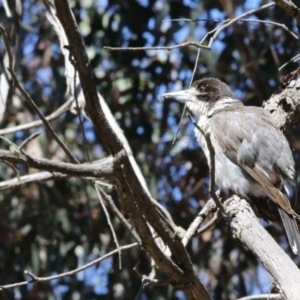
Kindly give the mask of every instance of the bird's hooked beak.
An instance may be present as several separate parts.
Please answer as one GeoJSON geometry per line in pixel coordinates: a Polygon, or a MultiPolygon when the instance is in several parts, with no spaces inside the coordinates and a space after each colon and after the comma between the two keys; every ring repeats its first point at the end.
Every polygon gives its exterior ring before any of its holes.
{"type": "Polygon", "coordinates": [[[163,94],[162,97],[166,100],[175,100],[182,103],[187,103],[185,102],[190,101],[193,99],[194,95],[194,93],[190,90],[183,90],[179,91],[173,92],[163,94]]]}
{"type": "Polygon", "coordinates": [[[184,104],[187,105],[188,109],[194,114],[198,116],[205,115],[207,114],[210,107],[210,105],[208,101],[202,101],[202,98],[206,100],[207,94],[205,91],[201,92],[194,87],[192,86],[190,89],[167,93],[163,94],[162,97],[166,100],[175,100],[184,104]]]}
{"type": "Polygon", "coordinates": [[[197,91],[194,87],[189,88],[191,89],[167,93],[163,94],[162,97],[166,100],[175,100],[177,101],[185,104],[190,101],[193,102],[197,102],[197,97],[200,97],[208,94],[205,92],[201,92],[197,91]]]}

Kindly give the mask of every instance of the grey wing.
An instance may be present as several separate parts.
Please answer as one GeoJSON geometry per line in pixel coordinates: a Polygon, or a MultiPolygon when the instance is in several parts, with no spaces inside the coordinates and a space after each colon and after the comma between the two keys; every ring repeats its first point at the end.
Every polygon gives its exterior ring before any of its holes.
{"type": "Polygon", "coordinates": [[[294,163],[291,151],[287,141],[283,134],[275,127],[270,116],[262,109],[253,107],[249,108],[244,107],[242,113],[239,109],[232,111],[222,111],[211,119],[211,129],[222,150],[230,160],[239,166],[258,183],[261,185],[265,192],[279,207],[279,211],[286,231],[290,246],[295,254],[300,253],[300,236],[297,223],[294,217],[292,209],[289,200],[284,193],[281,192],[282,188],[286,182],[293,182],[294,178],[294,163]]]}
{"type": "Polygon", "coordinates": [[[261,108],[253,107],[242,107],[242,109],[237,109],[229,111],[222,111],[214,116],[211,121],[211,129],[222,150],[231,161],[238,165],[256,181],[262,186],[268,196],[277,203],[282,209],[291,215],[292,211],[288,199],[280,191],[287,182],[293,182],[294,178],[294,163],[292,154],[287,141],[283,134],[274,125],[270,115],[261,108]]]}

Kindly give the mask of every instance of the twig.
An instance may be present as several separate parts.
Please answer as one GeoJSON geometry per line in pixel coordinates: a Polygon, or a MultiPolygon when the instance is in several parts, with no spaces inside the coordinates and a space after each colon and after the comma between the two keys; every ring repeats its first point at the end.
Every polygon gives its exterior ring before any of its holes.
{"type": "MultiPolygon", "coordinates": [[[[59,38],[61,50],[63,46],[72,42],[74,45],[73,51],[74,58],[79,69],[78,75],[80,79],[81,91],[78,97],[79,101],[83,101],[90,118],[93,123],[95,128],[99,135],[107,141],[115,140],[115,144],[108,143],[108,147],[114,155],[124,148],[126,152],[133,170],[137,176],[139,182],[150,197],[150,193],[145,179],[134,157],[128,141],[101,94],[98,93],[93,79],[93,71],[87,58],[87,54],[82,44],[82,40],[78,28],[75,30],[76,25],[74,23],[75,19],[66,11],[69,10],[68,3],[61,1],[56,3],[56,7],[59,7],[58,11],[55,11],[52,6],[49,6],[49,14],[47,11],[47,17],[49,21],[53,26],[59,38]],[[117,145],[121,145],[121,149],[115,146],[117,145]],[[77,49],[80,54],[76,57],[77,53],[77,49]],[[66,17],[69,21],[64,21],[66,17]],[[103,128],[103,132],[99,131],[103,128]]],[[[72,91],[72,83],[73,73],[74,70],[68,57],[66,51],[62,51],[65,57],[65,65],[67,73],[67,85],[70,91],[70,93],[74,98],[74,91],[72,91]]]]}
{"type": "Polygon", "coordinates": [[[285,67],[292,62],[296,62],[300,57],[300,54],[298,54],[292,58],[287,62],[277,69],[280,71],[285,67]]]}
{"type": "Polygon", "coordinates": [[[12,78],[14,85],[19,91],[26,100],[30,106],[39,117],[42,121],[44,125],[48,130],[50,134],[53,138],[60,146],[65,152],[73,163],[79,163],[79,162],[67,147],[59,138],[50,124],[46,119],[38,107],[35,103],[30,96],[21,85],[18,80],[16,75],[13,69],[13,58],[8,36],[4,27],[0,26],[0,31],[2,35],[5,45],[8,54],[9,62],[8,70],[12,78]]]}
{"type": "Polygon", "coordinates": [[[23,151],[21,150],[31,141],[40,135],[40,132],[36,132],[34,133],[23,141],[19,146],[19,151],[23,151]]]}
{"type": "Polygon", "coordinates": [[[182,48],[188,46],[194,46],[197,48],[208,49],[209,51],[210,47],[209,46],[201,45],[199,43],[187,41],[187,42],[182,43],[177,45],[171,46],[165,46],[145,47],[112,47],[106,46],[102,47],[106,50],[111,51],[127,51],[154,50],[169,50],[167,51],[173,50],[178,48],[182,48]]]}
{"type": "Polygon", "coordinates": [[[199,180],[192,186],[191,191],[185,192],[183,195],[183,199],[187,199],[193,196],[203,185],[205,181],[202,177],[200,180],[199,180]]]}
{"type": "Polygon", "coordinates": [[[119,252],[121,249],[121,251],[129,249],[138,246],[138,243],[134,243],[124,246],[122,246],[118,249],[112,251],[93,261],[79,268],[66,272],[57,275],[46,277],[39,277],[26,270],[23,273],[31,278],[31,280],[29,280],[17,283],[1,286],[0,285],[0,290],[5,289],[7,289],[21,286],[29,284],[36,282],[43,282],[61,278],[68,276],[70,276],[80,272],[90,267],[119,252]]]}
{"type": "Polygon", "coordinates": [[[77,71],[77,65],[72,52],[72,47],[68,46],[65,46],[63,47],[69,50],[69,60],[73,66],[74,70],[73,85],[74,96],[76,107],[77,113],[79,120],[79,122],[84,141],[83,146],[87,157],[86,157],[88,162],[91,162],[90,155],[89,157],[88,146],[87,148],[88,142],[85,133],[84,128],[81,111],[79,104],[77,90],[76,81],[78,69],[77,71]]]}
{"type": "Polygon", "coordinates": [[[259,295],[247,296],[242,298],[236,299],[239,300],[282,300],[282,298],[280,294],[263,294],[259,295]]]}
{"type": "Polygon", "coordinates": [[[240,19],[240,21],[248,22],[259,23],[268,24],[276,26],[281,28],[286,31],[293,37],[297,40],[299,39],[298,35],[296,34],[292,31],[284,24],[279,23],[271,21],[263,20],[246,19],[240,19]]]}
{"type": "Polygon", "coordinates": [[[16,188],[26,184],[39,182],[38,183],[49,180],[53,180],[60,179],[67,177],[67,175],[59,173],[42,172],[36,173],[28,175],[21,176],[18,178],[16,178],[0,182],[0,191],[4,191],[16,188]]]}
{"type": "Polygon", "coordinates": [[[19,184],[21,180],[20,176],[20,173],[18,169],[11,163],[6,161],[4,161],[2,162],[6,164],[10,167],[11,167],[16,174],[17,178],[16,179],[19,184]]]}
{"type": "MultiPolygon", "coordinates": [[[[138,300],[142,298],[141,297],[142,293],[148,285],[159,286],[168,286],[173,284],[175,283],[169,280],[160,280],[153,278],[150,277],[150,276],[138,274],[142,277],[142,285],[138,293],[134,299],[134,300],[138,300]]],[[[138,271],[136,270],[135,270],[136,272],[138,271]]]]}
{"type": "Polygon", "coordinates": [[[148,277],[149,276],[143,275],[142,282],[143,282],[143,286],[146,287],[148,285],[160,286],[164,286],[172,284],[172,281],[168,280],[160,280],[148,277]]]}
{"type": "Polygon", "coordinates": [[[100,189],[96,182],[95,181],[94,185],[99,201],[105,214],[107,221],[112,233],[114,241],[118,250],[119,250],[119,269],[121,270],[122,267],[121,252],[117,237],[113,226],[111,221],[110,216],[103,201],[100,191],[100,189]]]}
{"type": "MultiPolygon", "coordinates": [[[[16,126],[8,128],[2,129],[0,129],[0,135],[4,135],[13,133],[15,132],[29,129],[43,125],[43,123],[41,120],[37,120],[29,123],[16,126]]],[[[74,101],[71,99],[70,99],[64,103],[64,104],[51,114],[44,118],[48,121],[51,121],[57,118],[62,114],[67,111],[68,111],[71,106],[71,103],[74,101]]]]}
{"type": "MultiPolygon", "coordinates": [[[[242,18],[237,21],[247,22],[260,23],[261,23],[273,25],[277,26],[283,29],[288,32],[291,36],[298,40],[299,38],[296,34],[289,29],[288,28],[285,24],[283,24],[271,21],[266,20],[248,19],[242,18]]],[[[222,19],[194,19],[178,18],[180,19],[163,20],[163,22],[177,22],[181,21],[190,22],[200,22],[204,21],[209,22],[228,22],[232,20],[233,19],[220,20],[222,19]]]]}
{"type": "Polygon", "coordinates": [[[105,46],[104,49],[111,51],[130,51],[151,50],[171,50],[188,46],[195,46],[196,48],[200,48],[210,50],[213,43],[214,42],[221,31],[230,26],[234,23],[247,16],[273,6],[276,4],[272,2],[255,9],[251,10],[227,22],[226,19],[224,22],[215,32],[213,36],[209,39],[208,45],[204,45],[201,43],[192,42],[188,41],[174,46],[169,46],[163,47],[165,46],[151,47],[129,47],[125,48],[121,47],[109,47],[105,46]]]}
{"type": "Polygon", "coordinates": [[[98,185],[99,191],[101,195],[106,202],[109,206],[110,208],[118,218],[120,221],[129,231],[138,244],[141,244],[141,242],[140,238],[133,227],[126,219],[116,206],[114,203],[114,202],[110,196],[103,192],[99,185],[98,181],[96,182],[98,185]]]}
{"type": "Polygon", "coordinates": [[[193,222],[191,224],[186,232],[186,233],[183,239],[182,240],[183,245],[186,246],[187,246],[188,242],[194,237],[197,231],[197,230],[202,223],[211,212],[216,210],[216,204],[214,200],[212,199],[210,199],[205,205],[200,212],[193,222]]]}
{"type": "MultiPolygon", "coordinates": [[[[224,213],[224,209],[222,204],[217,196],[215,192],[215,152],[211,142],[210,135],[210,133],[208,133],[203,137],[205,137],[207,145],[210,155],[210,177],[211,177],[209,190],[212,197],[216,203],[217,207],[219,208],[222,213],[224,213]]],[[[199,128],[198,123],[197,125],[198,127],[196,128],[199,128]]]]}
{"type": "Polygon", "coordinates": [[[209,190],[212,197],[222,214],[224,214],[224,208],[218,197],[215,192],[215,154],[214,149],[211,142],[210,135],[209,133],[204,133],[202,129],[201,129],[193,118],[189,113],[188,116],[194,125],[201,133],[205,139],[209,151],[210,157],[210,167],[209,165],[210,173],[210,183],[209,190]]]}
{"type": "Polygon", "coordinates": [[[162,22],[177,22],[181,21],[190,22],[222,22],[225,20],[217,19],[194,19],[182,18],[178,18],[176,19],[162,20],[162,22]]]}
{"type": "MultiPolygon", "coordinates": [[[[172,142],[172,144],[174,144],[177,138],[177,137],[182,125],[183,118],[185,114],[187,107],[185,103],[183,111],[181,115],[177,131],[176,130],[175,136],[172,142]]],[[[194,76],[196,72],[199,59],[201,51],[200,47],[197,52],[197,54],[195,62],[193,71],[190,82],[190,88],[194,79],[194,76]]],[[[204,42],[208,35],[212,34],[214,32],[218,29],[218,25],[217,27],[210,31],[206,33],[204,37],[201,39],[200,44],[201,44],[204,42]]],[[[225,20],[223,23],[226,22],[225,20]]]]}
{"type": "Polygon", "coordinates": [[[143,274],[139,271],[138,267],[140,263],[140,261],[138,261],[136,265],[133,267],[133,271],[135,271],[137,275],[141,278],[143,277],[143,274]]]}
{"type": "Polygon", "coordinates": [[[198,229],[195,235],[196,237],[196,235],[200,235],[202,234],[220,221],[222,217],[219,212],[220,211],[216,211],[214,214],[212,219],[207,223],[205,225],[198,229]]]}
{"type": "Polygon", "coordinates": [[[210,50],[211,47],[213,42],[220,33],[223,30],[239,20],[245,17],[254,13],[256,13],[267,8],[269,8],[275,5],[275,4],[276,3],[272,2],[255,9],[251,10],[235,18],[230,20],[230,21],[223,25],[218,28],[213,36],[210,40],[208,46],[210,50]]]}

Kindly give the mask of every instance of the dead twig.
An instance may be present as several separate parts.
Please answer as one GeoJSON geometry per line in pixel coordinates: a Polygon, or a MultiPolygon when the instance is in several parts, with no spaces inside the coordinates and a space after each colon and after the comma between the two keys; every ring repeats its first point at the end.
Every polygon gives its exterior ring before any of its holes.
{"type": "Polygon", "coordinates": [[[125,250],[138,246],[138,243],[133,243],[128,245],[119,247],[119,249],[114,250],[89,263],[81,267],[67,272],[61,273],[57,275],[45,277],[40,277],[36,276],[32,273],[26,270],[24,271],[24,275],[30,276],[31,280],[27,280],[22,282],[0,286],[0,290],[6,289],[13,288],[34,283],[35,282],[43,282],[58,279],[76,274],[90,267],[99,263],[109,257],[118,253],[121,251],[125,250]]]}
{"type": "Polygon", "coordinates": [[[3,38],[8,55],[9,63],[8,70],[10,74],[13,81],[14,86],[18,89],[21,94],[26,100],[30,106],[39,117],[53,138],[60,146],[68,156],[73,163],[80,163],[67,147],[59,138],[50,124],[46,119],[38,107],[27,92],[26,91],[21,85],[17,78],[17,77],[13,69],[13,58],[11,49],[8,36],[4,27],[0,26],[0,31],[3,38]]]}
{"type": "Polygon", "coordinates": [[[184,237],[183,236],[182,242],[184,246],[187,246],[188,243],[195,235],[196,234],[199,227],[209,214],[217,209],[215,201],[212,199],[210,199],[205,205],[191,224],[187,230],[184,237]]]}
{"type": "Polygon", "coordinates": [[[110,228],[113,238],[114,241],[116,245],[117,249],[119,252],[119,269],[121,270],[122,267],[121,252],[117,237],[108,212],[105,205],[101,194],[99,190],[99,188],[96,182],[94,182],[94,186],[100,203],[103,210],[105,214],[107,221],[108,224],[110,228]]]}
{"type": "MultiPolygon", "coordinates": [[[[22,124],[17,126],[12,127],[3,129],[0,129],[0,135],[4,135],[14,133],[18,131],[26,130],[29,129],[37,127],[43,125],[43,123],[41,120],[37,120],[26,124],[22,124]]],[[[57,118],[65,112],[69,110],[73,101],[72,99],[67,100],[64,104],[51,114],[45,118],[48,122],[53,120],[57,118]]]]}
{"type": "Polygon", "coordinates": [[[282,300],[282,298],[280,294],[262,294],[261,295],[257,295],[247,296],[242,298],[236,299],[239,300],[282,300]]]}
{"type": "Polygon", "coordinates": [[[223,24],[216,30],[214,34],[209,40],[208,44],[206,45],[202,44],[205,42],[200,43],[189,41],[174,46],[170,46],[146,47],[110,47],[106,46],[103,48],[109,51],[137,51],[144,50],[142,51],[149,50],[171,50],[188,46],[195,46],[196,48],[200,48],[210,50],[214,41],[215,41],[218,35],[225,29],[240,20],[247,16],[273,6],[276,4],[272,2],[255,9],[251,10],[229,21],[225,20],[223,24]]]}

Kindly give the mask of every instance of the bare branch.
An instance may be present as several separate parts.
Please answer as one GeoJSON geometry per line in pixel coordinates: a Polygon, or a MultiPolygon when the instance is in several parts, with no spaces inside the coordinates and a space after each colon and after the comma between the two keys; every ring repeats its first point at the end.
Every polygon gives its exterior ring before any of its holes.
{"type": "Polygon", "coordinates": [[[111,47],[107,46],[103,47],[105,49],[109,51],[137,51],[144,50],[142,51],[149,50],[169,50],[167,51],[173,50],[178,48],[182,48],[188,46],[194,46],[197,48],[208,49],[209,51],[210,47],[208,46],[202,45],[198,43],[189,41],[176,45],[172,46],[166,46],[146,47],[111,47]]]}
{"type": "Polygon", "coordinates": [[[66,272],[57,275],[46,277],[40,277],[36,276],[30,272],[25,270],[24,273],[25,275],[29,276],[32,280],[25,281],[17,283],[1,286],[0,285],[0,290],[18,287],[21,286],[34,283],[35,282],[42,282],[49,281],[73,275],[78,273],[94,265],[99,263],[109,257],[118,253],[121,251],[125,250],[138,246],[136,242],[125,246],[122,246],[119,248],[110,252],[91,262],[79,268],[66,272]]]}
{"type": "Polygon", "coordinates": [[[5,161],[3,162],[6,164],[13,169],[13,170],[16,174],[17,177],[16,178],[17,182],[20,182],[20,173],[18,169],[14,166],[15,165],[9,162],[5,161]]]}
{"type": "Polygon", "coordinates": [[[120,221],[128,230],[139,245],[141,244],[141,240],[136,231],[133,227],[126,219],[116,206],[114,203],[114,202],[110,196],[104,193],[100,187],[98,182],[96,182],[98,186],[98,189],[105,202],[107,203],[110,208],[118,218],[120,221]]]}
{"type": "MultiPolygon", "coordinates": [[[[13,133],[15,132],[29,129],[43,125],[43,123],[41,120],[37,120],[29,123],[16,126],[8,128],[2,129],[0,129],[0,135],[4,135],[13,133]]],[[[57,118],[62,114],[70,109],[72,101],[74,100],[70,99],[63,104],[63,105],[50,115],[44,118],[48,121],[51,121],[57,118]]]]}
{"type": "Polygon", "coordinates": [[[249,204],[246,200],[241,199],[237,196],[233,196],[224,203],[226,217],[234,237],[236,238],[244,245],[258,258],[265,268],[271,275],[279,288],[280,294],[283,299],[295,300],[299,298],[300,292],[300,285],[294,283],[300,282],[300,272],[298,268],[292,260],[261,225],[256,217],[249,204]]]}
{"type": "Polygon", "coordinates": [[[215,41],[218,35],[226,28],[232,25],[238,21],[251,14],[256,13],[267,8],[269,8],[275,5],[275,4],[276,3],[272,2],[255,9],[251,10],[233,19],[228,20],[224,20],[223,24],[216,30],[214,34],[209,40],[208,45],[203,45],[204,41],[200,43],[193,42],[189,41],[173,46],[169,46],[165,47],[161,46],[155,47],[111,47],[105,46],[104,49],[111,51],[130,51],[151,50],[171,50],[188,46],[195,46],[196,48],[200,48],[210,50],[214,41],[215,41]]]}
{"type": "Polygon", "coordinates": [[[281,70],[288,65],[293,62],[297,62],[295,61],[299,60],[300,56],[300,54],[298,54],[292,58],[287,62],[283,64],[283,65],[278,68],[279,72],[281,70]]]}
{"type": "MultiPolygon", "coordinates": [[[[148,192],[143,186],[133,167],[132,162],[127,155],[120,162],[121,164],[115,166],[114,178],[118,187],[118,191],[121,196],[132,223],[142,238],[142,245],[155,261],[171,279],[179,283],[183,284],[183,288],[187,294],[191,299],[210,299],[209,295],[194,272],[191,262],[184,247],[176,233],[164,218],[160,218],[148,192]],[[162,253],[153,240],[149,229],[149,225],[145,222],[145,218],[157,233],[166,243],[172,252],[175,260],[171,260],[162,253]],[[181,262],[180,267],[175,262],[181,262]]],[[[86,103],[86,111],[93,123],[98,134],[113,156],[123,150],[123,145],[119,137],[113,129],[107,119],[100,104],[94,79],[93,71],[90,65],[80,33],[74,17],[70,9],[68,1],[64,0],[55,0],[56,14],[62,25],[68,38],[69,44],[73,46],[73,51],[74,57],[78,66],[80,80],[86,103]]]]}
{"type": "MultiPolygon", "coordinates": [[[[299,39],[297,35],[293,32],[284,24],[283,24],[276,22],[266,20],[248,19],[243,18],[238,20],[239,21],[246,22],[261,23],[278,26],[279,27],[286,31],[293,37],[298,40],[299,39]]],[[[232,19],[221,20],[219,19],[194,19],[178,18],[180,19],[163,20],[163,22],[177,22],[181,21],[192,22],[198,22],[202,21],[209,22],[220,22],[225,23],[231,21],[232,19]]]]}
{"type": "Polygon", "coordinates": [[[121,251],[116,234],[110,218],[110,216],[103,201],[101,194],[98,187],[97,183],[95,181],[94,185],[99,201],[104,212],[107,220],[107,222],[111,230],[112,235],[117,248],[119,251],[119,268],[121,271],[122,266],[121,253],[121,251]]]}
{"type": "Polygon", "coordinates": [[[5,44],[9,59],[9,65],[8,70],[12,78],[15,87],[19,90],[22,95],[26,100],[30,106],[39,117],[53,138],[60,146],[65,152],[73,163],[79,163],[78,161],[73,155],[67,147],[59,138],[50,124],[46,119],[38,107],[35,103],[30,96],[21,85],[17,78],[17,77],[13,69],[13,58],[11,48],[9,43],[9,39],[5,30],[4,27],[0,26],[0,31],[2,35],[5,44]]]}
{"type": "Polygon", "coordinates": [[[292,31],[284,24],[283,24],[276,22],[264,20],[245,19],[240,19],[240,21],[248,22],[259,23],[267,24],[276,26],[281,28],[287,32],[294,38],[297,40],[299,39],[298,35],[296,34],[292,31]]]}
{"type": "Polygon", "coordinates": [[[115,156],[115,161],[110,158],[98,161],[91,164],[74,164],[62,162],[55,162],[51,160],[41,158],[37,158],[26,155],[19,153],[13,153],[10,151],[0,150],[0,160],[10,162],[10,163],[26,165],[26,166],[38,169],[52,172],[56,172],[71,176],[80,177],[86,177],[99,178],[112,179],[113,173],[113,163],[117,163],[125,152],[121,152],[119,155],[115,156]]]}
{"type": "Polygon", "coordinates": [[[219,222],[222,218],[221,213],[220,215],[219,211],[216,211],[214,214],[212,219],[207,223],[203,226],[197,230],[196,235],[200,235],[204,233],[203,232],[207,231],[209,229],[219,222]]]}
{"type": "Polygon", "coordinates": [[[215,211],[217,207],[215,201],[212,199],[210,199],[205,205],[191,224],[186,232],[186,233],[182,241],[183,245],[186,246],[187,246],[188,242],[194,237],[199,227],[206,218],[211,212],[215,211]]]}
{"type": "Polygon", "coordinates": [[[62,179],[67,177],[67,175],[59,173],[41,172],[37,173],[21,176],[18,178],[16,178],[0,182],[0,191],[4,191],[12,189],[31,183],[39,183],[50,180],[62,179]]]}
{"type": "Polygon", "coordinates": [[[172,284],[173,283],[169,280],[160,280],[147,277],[149,276],[143,275],[143,280],[142,278],[143,286],[146,287],[148,285],[160,286],[164,286],[172,284]]]}
{"type": "Polygon", "coordinates": [[[282,300],[282,296],[281,298],[280,294],[260,294],[262,295],[257,295],[249,296],[237,299],[238,300],[282,300]]]}
{"type": "Polygon", "coordinates": [[[40,135],[40,132],[36,132],[34,133],[24,140],[19,146],[19,151],[23,151],[21,150],[31,141],[36,138],[40,135]]]}

